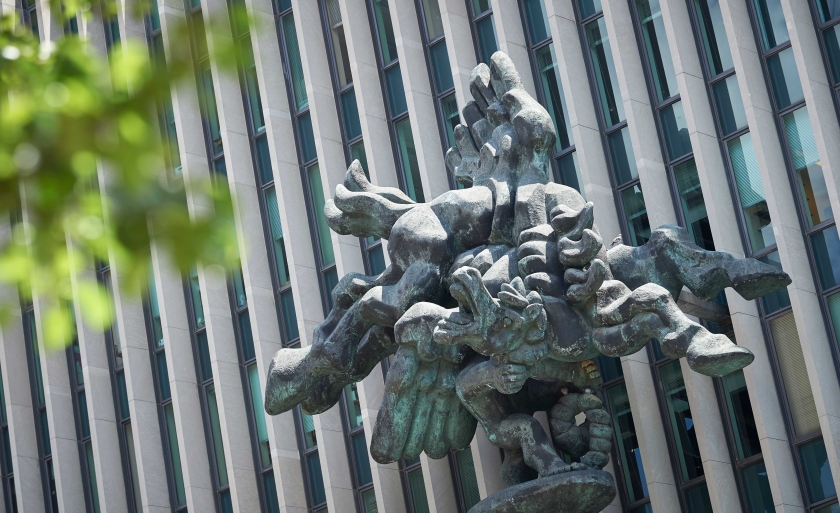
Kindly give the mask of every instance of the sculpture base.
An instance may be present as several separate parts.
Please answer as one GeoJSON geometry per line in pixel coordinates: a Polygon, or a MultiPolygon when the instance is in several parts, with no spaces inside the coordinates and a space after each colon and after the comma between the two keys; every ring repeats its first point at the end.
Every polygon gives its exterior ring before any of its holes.
{"type": "Polygon", "coordinates": [[[613,476],[606,471],[592,470],[582,470],[559,474],[526,482],[500,491],[482,501],[468,511],[472,513],[598,513],[611,503],[616,494],[616,489],[613,476]]]}

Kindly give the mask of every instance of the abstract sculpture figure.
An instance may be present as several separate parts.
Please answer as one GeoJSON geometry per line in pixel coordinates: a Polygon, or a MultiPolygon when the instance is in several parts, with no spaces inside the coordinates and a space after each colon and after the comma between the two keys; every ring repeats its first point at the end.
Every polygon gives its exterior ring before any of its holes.
{"type": "Polygon", "coordinates": [[[611,420],[599,397],[600,375],[592,360],[600,355],[615,357],[632,354],[656,338],[666,356],[686,359],[692,369],[708,376],[722,376],[750,364],[754,355],[722,335],[714,334],[684,315],[675,302],[683,286],[702,299],[711,300],[728,286],[750,300],[789,285],[790,279],[784,272],[758,261],[700,249],[682,227],[664,226],[654,230],[644,247],[627,247],[617,240],[605,248],[594,222],[594,207],[572,188],[549,182],[550,158],[556,136],[547,111],[525,91],[509,58],[499,51],[473,71],[470,88],[473,99],[462,111],[465,124],[455,128],[456,147],[446,153],[447,166],[464,189],[446,192],[428,203],[417,204],[397,189],[370,185],[358,161],[353,163],[325,209],[330,225],[337,233],[387,238],[390,265],[380,276],[346,275],[332,291],[335,308],[315,330],[311,346],[278,351],[271,364],[266,388],[265,411],[276,415],[299,405],[312,415],[336,405],[344,386],[362,379],[385,357],[394,355],[386,380],[386,392],[372,433],[371,454],[380,463],[416,458],[423,451],[433,458],[443,458],[451,448],[467,448],[480,422],[490,441],[504,450],[503,479],[509,487],[477,504],[471,512],[539,512],[595,513],[611,502],[616,493],[612,476],[602,470],[609,460],[612,436],[611,420]],[[547,434],[533,413],[547,411],[551,430],[547,434]],[[583,412],[586,422],[574,421],[583,412]]]}

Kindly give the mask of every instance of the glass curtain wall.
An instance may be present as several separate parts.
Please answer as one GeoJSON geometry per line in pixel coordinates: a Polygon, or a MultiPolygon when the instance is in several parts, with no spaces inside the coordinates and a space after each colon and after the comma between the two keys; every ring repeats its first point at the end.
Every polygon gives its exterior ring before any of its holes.
{"type": "MultiPolygon", "coordinates": [[[[264,510],[270,513],[279,513],[279,505],[271,456],[268,430],[265,414],[248,309],[248,302],[241,270],[238,266],[228,280],[240,368],[251,439],[260,500],[264,510]]],[[[268,234],[272,232],[271,222],[266,226],[266,194],[271,194],[279,235],[278,247],[266,240],[269,260],[274,262],[272,250],[279,250],[284,272],[288,276],[275,192],[273,188],[273,173],[252,45],[245,4],[240,0],[230,0],[228,4],[232,32],[237,52],[237,61],[245,115],[256,182],[259,187],[259,205],[264,228],[268,234]],[[266,183],[271,184],[269,189],[264,188],[266,183]]],[[[297,339],[297,323],[290,283],[285,279],[285,291],[279,292],[275,305],[279,305],[278,318],[284,340],[297,339]],[[293,323],[294,332],[290,333],[286,323],[293,323]]]]}
{"type": "Polygon", "coordinates": [[[186,305],[190,327],[194,359],[201,406],[203,423],[215,493],[217,509],[223,513],[233,513],[232,499],[230,493],[229,479],[220,424],[218,405],[216,397],[213,371],[210,357],[208,337],[197,268],[193,266],[184,282],[186,305]]]}
{"type": "Polygon", "coordinates": [[[14,476],[7,412],[7,408],[5,398],[5,391],[2,378],[2,372],[0,372],[0,431],[2,434],[2,443],[0,443],[0,474],[4,496],[4,503],[5,511],[12,513],[18,513],[14,476]]]}
{"type": "MultiPolygon", "coordinates": [[[[822,301],[827,302],[826,297],[840,282],[840,245],[819,156],[814,138],[784,14],[780,0],[754,0],[748,3],[766,80],[770,87],[772,102],[788,171],[795,189],[794,196],[807,247],[817,275],[822,301]]],[[[821,509],[831,502],[836,502],[836,491],[827,462],[825,449],[818,423],[803,427],[802,416],[794,414],[795,404],[789,403],[787,411],[805,494],[805,503],[813,510],[821,509]]],[[[789,396],[801,393],[812,397],[809,382],[798,383],[795,375],[786,375],[786,371],[797,359],[784,354],[793,340],[799,341],[788,302],[780,301],[764,301],[764,313],[772,338],[785,392],[789,396]]]]}
{"type": "Polygon", "coordinates": [[[451,470],[455,487],[456,499],[459,513],[466,513],[481,500],[477,480],[472,452],[470,445],[464,449],[460,450],[451,450],[449,454],[449,458],[451,470]]]}
{"type": "Polygon", "coordinates": [[[419,457],[410,461],[400,460],[400,465],[409,513],[428,513],[430,512],[422,470],[422,465],[419,457]]]}
{"type": "Polygon", "coordinates": [[[158,415],[164,452],[164,457],[172,512],[179,513],[187,512],[187,508],[179,442],[175,421],[171,392],[168,365],[166,359],[166,345],[162,330],[160,311],[153,267],[150,262],[149,281],[146,297],[144,299],[144,311],[146,319],[146,329],[150,352],[152,373],[155,384],[155,393],[158,406],[158,415]]]}
{"type": "Polygon", "coordinates": [[[81,478],[84,492],[86,508],[95,513],[99,513],[100,509],[98,489],[96,479],[96,472],[93,453],[89,417],[87,404],[86,391],[78,337],[73,303],[62,305],[69,310],[69,314],[73,320],[73,338],[72,342],[65,352],[67,357],[70,389],[72,393],[72,399],[81,470],[81,478]]]}
{"type": "Polygon", "coordinates": [[[489,63],[491,55],[499,50],[498,40],[496,32],[491,0],[465,0],[467,5],[467,12],[471,22],[471,27],[476,56],[478,62],[489,63]]]}
{"type": "MultiPolygon", "coordinates": [[[[441,140],[444,153],[451,147],[455,147],[454,129],[460,122],[460,116],[455,92],[454,81],[444,32],[439,0],[415,0],[419,16],[420,30],[424,44],[427,65],[430,71],[430,79],[441,136],[441,140]]],[[[450,176],[450,187],[455,186],[454,177],[450,176]]]]}
{"type": "MultiPolygon", "coordinates": [[[[345,159],[348,166],[355,160],[359,160],[366,175],[370,179],[362,131],[340,5],[338,0],[319,0],[321,16],[324,27],[327,53],[331,63],[330,70],[336,101],[337,111],[341,120],[339,124],[344,144],[345,159]]],[[[385,261],[381,239],[372,236],[360,239],[363,258],[367,274],[377,275],[385,270],[385,261]]]]}
{"type": "Polygon", "coordinates": [[[638,439],[632,416],[628,392],[624,377],[620,359],[601,356],[596,361],[603,380],[601,387],[601,397],[610,413],[614,432],[612,459],[620,497],[625,511],[632,513],[653,513],[638,439]]]}
{"type": "MultiPolygon", "coordinates": [[[[110,373],[112,393],[114,400],[115,416],[120,448],[128,511],[132,513],[142,513],[142,507],[138,479],[131,419],[127,393],[122,347],[116,317],[109,329],[105,330],[105,336],[108,364],[110,373]]],[[[110,267],[106,265],[100,265],[98,271],[98,281],[105,287],[112,305],[115,309],[110,267]]]]}
{"type": "MultiPolygon", "coordinates": [[[[307,206],[307,212],[319,274],[323,311],[328,311],[331,306],[330,292],[338,280],[330,234],[323,211],[324,196],[311,121],[305,80],[295,25],[291,0],[273,0],[273,4],[289,106],[292,117],[297,153],[307,206]]],[[[294,411],[299,449],[302,455],[301,463],[309,508],[315,512],[326,511],[326,495],[320,462],[314,419],[296,407],[294,411]]],[[[281,292],[281,314],[288,319],[286,310],[293,307],[289,271],[279,213],[278,197],[274,187],[263,179],[263,188],[271,241],[271,252],[274,256],[274,276],[277,281],[275,285],[281,292]],[[283,303],[284,293],[288,300],[283,303]]],[[[296,324],[286,321],[284,347],[300,347],[300,336],[296,324]]]]}
{"type": "Polygon", "coordinates": [[[558,63],[545,8],[544,0],[522,0],[519,5],[528,44],[530,57],[539,101],[547,110],[552,118],[557,136],[554,149],[554,177],[558,182],[574,188],[580,192],[582,188],[574,142],[564,93],[558,68],[558,63]]]}
{"type": "MultiPolygon", "coordinates": [[[[157,109],[161,136],[168,150],[164,154],[167,171],[173,176],[180,176],[182,172],[177,134],[170,92],[166,91],[161,94],[157,101],[157,109]]],[[[167,66],[157,1],[153,1],[150,5],[150,9],[144,20],[147,42],[149,49],[151,64],[156,73],[163,74],[167,72],[167,66]]]]}
{"type": "Polygon", "coordinates": [[[658,341],[654,340],[648,346],[648,353],[658,390],[658,397],[669,447],[675,467],[678,489],[683,506],[689,513],[712,513],[712,509],[695,427],[683,375],[679,360],[668,359],[661,351],[658,341]]]}
{"type": "Polygon", "coordinates": [[[595,102],[599,114],[599,124],[607,150],[608,164],[611,169],[611,178],[616,195],[619,200],[619,207],[624,243],[634,246],[641,246],[649,240],[651,230],[632,146],[609,39],[600,0],[576,0],[575,4],[595,102]]]}
{"type": "Polygon", "coordinates": [[[645,69],[648,87],[656,121],[663,157],[670,179],[679,199],[677,211],[681,218],[681,222],[697,245],[708,250],[714,250],[714,244],[689,134],[667,38],[659,0],[635,0],[631,6],[638,38],[641,44],[640,52],[645,69]]]}
{"type": "Polygon", "coordinates": [[[45,502],[45,512],[50,513],[59,513],[51,449],[49,421],[47,417],[40,351],[37,334],[34,306],[31,302],[22,306],[24,325],[24,333],[34,417],[36,429],[36,436],[42,485],[42,491],[45,502]]]}
{"type": "Polygon", "coordinates": [[[392,14],[387,0],[367,0],[368,11],[383,92],[392,141],[395,146],[395,157],[401,189],[416,202],[426,202],[409,115],[392,21],[392,14]]]}

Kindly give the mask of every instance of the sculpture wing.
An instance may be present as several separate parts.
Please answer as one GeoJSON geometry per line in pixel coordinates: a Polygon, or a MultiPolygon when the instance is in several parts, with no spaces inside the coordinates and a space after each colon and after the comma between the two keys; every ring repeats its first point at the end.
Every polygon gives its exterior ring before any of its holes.
{"type": "Polygon", "coordinates": [[[456,378],[476,355],[467,345],[444,346],[433,342],[432,333],[444,309],[429,303],[420,303],[410,309],[394,328],[399,347],[387,374],[384,395],[373,432],[370,450],[375,460],[381,463],[388,463],[403,458],[411,461],[425,451],[430,458],[443,458],[451,448],[462,449],[469,445],[476,431],[477,420],[460,402],[455,389],[456,378]]]}

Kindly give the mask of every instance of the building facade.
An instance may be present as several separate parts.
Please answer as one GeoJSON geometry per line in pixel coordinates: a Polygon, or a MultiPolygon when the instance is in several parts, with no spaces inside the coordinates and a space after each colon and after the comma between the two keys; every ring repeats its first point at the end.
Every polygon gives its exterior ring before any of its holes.
{"type": "MultiPolygon", "coordinates": [[[[337,407],[316,416],[294,411],[270,418],[262,409],[262,389],[270,359],[279,348],[310,344],[313,330],[331,308],[330,289],[348,272],[380,273],[387,264],[387,241],[336,235],[328,229],[322,208],[352,160],[359,159],[374,184],[398,187],[420,202],[456,186],[443,161],[469,94],[469,73],[496,50],[505,51],[519,68],[525,88],[548,109],[558,133],[551,169],[555,180],[576,188],[595,205],[602,238],[640,246],[660,224],[684,225],[699,246],[781,265],[794,281],[787,290],[750,302],[729,290],[711,303],[683,294],[682,308],[756,353],[755,363],[720,380],[701,376],[652,347],[625,358],[598,360],[615,433],[611,464],[619,493],[607,512],[783,512],[840,513],[836,494],[840,475],[840,241],[832,211],[840,206],[840,0],[153,0],[144,20],[131,16],[136,2],[121,1],[116,18],[91,17],[62,27],[51,19],[47,0],[3,0],[0,10],[17,9],[24,23],[45,42],[75,31],[104,54],[121,40],[145,41],[152,66],[166,66],[172,27],[185,20],[190,32],[194,79],[178,85],[159,104],[160,129],[171,143],[164,171],[169,180],[215,174],[234,192],[241,268],[226,274],[199,264],[182,277],[159,248],[149,248],[153,274],[142,298],[122,292],[120,269],[102,263],[85,270],[111,292],[117,321],[107,333],[93,332],[78,321],[77,337],[65,353],[44,351],[39,301],[21,305],[15,291],[0,292],[17,317],[0,332],[0,473],[4,512],[313,512],[462,513],[501,487],[501,455],[480,429],[469,448],[444,457],[380,465],[368,456],[369,435],[381,401],[387,364],[345,391],[337,407]],[[238,74],[223,73],[209,56],[215,46],[233,41],[238,50],[238,74]],[[253,16],[248,24],[232,14],[243,7],[253,16]],[[231,24],[209,24],[220,16],[231,24]]],[[[208,206],[187,193],[191,211],[206,213],[208,206]]]]}

